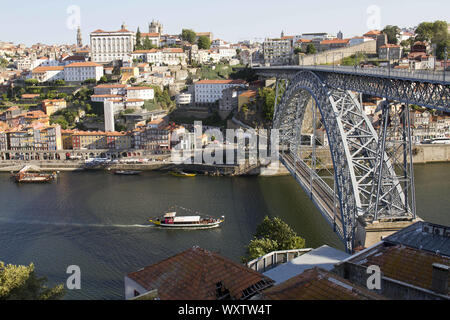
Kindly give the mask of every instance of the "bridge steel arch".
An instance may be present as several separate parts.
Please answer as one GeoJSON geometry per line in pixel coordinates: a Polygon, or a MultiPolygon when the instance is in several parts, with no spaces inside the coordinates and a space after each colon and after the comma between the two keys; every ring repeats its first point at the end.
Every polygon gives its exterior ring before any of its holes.
{"type": "MultiPolygon", "coordinates": [[[[353,252],[354,248],[361,244],[358,239],[365,221],[370,218],[371,209],[375,202],[390,209],[384,213],[401,218],[413,216],[405,197],[401,184],[395,177],[394,169],[387,156],[383,156],[381,164],[385,170],[384,174],[391,177],[391,183],[388,187],[383,186],[389,190],[382,199],[374,199],[375,174],[376,168],[380,168],[379,153],[379,137],[358,101],[350,91],[330,87],[324,82],[313,71],[299,71],[290,81],[274,113],[274,129],[279,129],[280,135],[280,159],[288,168],[287,159],[294,159],[290,164],[293,173],[292,163],[296,166],[303,166],[299,153],[301,146],[301,134],[303,119],[308,101],[312,98],[320,113],[328,139],[334,171],[334,178],[335,190],[329,190],[335,197],[335,203],[332,209],[320,204],[318,200],[312,198],[313,184],[307,186],[305,182],[298,181],[307,193],[311,192],[311,197],[321,213],[332,223],[336,232],[343,242],[348,252],[353,252]],[[330,212],[334,208],[337,212],[339,223],[333,222],[330,212]]],[[[316,173],[312,172],[312,177],[321,183],[321,190],[329,188],[316,173]]]]}

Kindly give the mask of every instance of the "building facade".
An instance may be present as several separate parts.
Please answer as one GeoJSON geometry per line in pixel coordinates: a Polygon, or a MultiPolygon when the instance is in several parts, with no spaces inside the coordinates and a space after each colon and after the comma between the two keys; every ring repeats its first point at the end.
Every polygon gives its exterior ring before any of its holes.
{"type": "Polygon", "coordinates": [[[133,51],[136,43],[136,36],[134,32],[127,30],[124,24],[121,29],[117,31],[104,31],[100,29],[95,31],[90,34],[91,48],[91,53],[92,61],[100,63],[108,63],[117,60],[127,59],[133,51]]]}

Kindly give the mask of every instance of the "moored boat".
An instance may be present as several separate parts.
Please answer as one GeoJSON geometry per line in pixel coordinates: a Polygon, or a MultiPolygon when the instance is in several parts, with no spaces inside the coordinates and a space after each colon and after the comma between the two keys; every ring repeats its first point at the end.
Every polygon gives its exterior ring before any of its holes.
{"type": "Polygon", "coordinates": [[[193,173],[188,173],[181,171],[173,171],[170,173],[174,176],[179,177],[194,177],[197,175],[193,173]]]}
{"type": "Polygon", "coordinates": [[[34,168],[30,166],[26,166],[23,168],[18,172],[12,175],[16,182],[21,183],[42,183],[49,182],[57,178],[57,173],[55,172],[51,173],[47,173],[33,172],[31,171],[39,171],[39,169],[34,168]]]}
{"type": "Polygon", "coordinates": [[[224,216],[218,219],[207,216],[183,216],[177,217],[175,212],[165,213],[162,217],[148,219],[154,225],[166,228],[177,228],[198,229],[202,229],[215,228],[220,226],[225,220],[224,216]]]}
{"type": "Polygon", "coordinates": [[[114,174],[119,175],[137,175],[141,174],[141,171],[124,170],[118,170],[114,171],[114,174]]]}

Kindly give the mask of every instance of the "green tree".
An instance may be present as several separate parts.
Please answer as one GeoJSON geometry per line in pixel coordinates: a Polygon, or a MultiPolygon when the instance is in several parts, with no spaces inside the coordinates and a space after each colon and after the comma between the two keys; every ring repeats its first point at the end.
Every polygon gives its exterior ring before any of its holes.
{"type": "Polygon", "coordinates": [[[135,50],[140,50],[142,49],[141,38],[141,33],[139,27],[138,27],[136,35],[136,41],[135,50]]]}
{"type": "Polygon", "coordinates": [[[193,30],[189,29],[183,29],[182,32],[181,36],[182,40],[189,42],[190,44],[194,44],[196,41],[196,34],[193,30]]]}
{"type": "Polygon", "coordinates": [[[430,43],[436,45],[436,56],[440,59],[444,59],[445,47],[450,48],[450,36],[448,30],[448,26],[447,22],[438,20],[434,22],[424,22],[419,25],[416,30],[416,41],[425,41],[430,43]]]}
{"type": "Polygon", "coordinates": [[[388,43],[393,44],[398,44],[398,36],[399,36],[401,31],[399,27],[398,26],[388,25],[381,31],[386,34],[388,39],[388,43]]]}
{"type": "Polygon", "coordinates": [[[296,47],[294,50],[294,53],[297,54],[301,53],[302,51],[300,47],[296,47]]]}
{"type": "Polygon", "coordinates": [[[99,81],[99,83],[107,83],[108,81],[108,80],[106,76],[102,76],[99,81]]]}
{"type": "Polygon", "coordinates": [[[6,68],[9,64],[8,60],[7,60],[4,58],[0,58],[0,68],[6,68]]]}
{"type": "Polygon", "coordinates": [[[315,54],[317,51],[315,46],[313,45],[315,44],[309,43],[306,48],[306,54],[315,54]]]}
{"type": "Polygon", "coordinates": [[[32,79],[29,79],[25,80],[25,85],[28,86],[34,86],[38,84],[40,82],[36,79],[30,78],[32,79]]]}
{"type": "Polygon", "coordinates": [[[6,265],[0,261],[0,300],[55,300],[63,298],[65,291],[63,285],[59,285],[50,288],[46,286],[47,278],[40,278],[36,276],[33,263],[27,266],[6,265]]]}
{"type": "Polygon", "coordinates": [[[210,49],[211,45],[211,41],[209,37],[205,36],[200,36],[198,40],[198,45],[199,49],[206,49],[204,50],[210,49]]]}
{"type": "Polygon", "coordinates": [[[297,235],[293,229],[278,217],[272,218],[272,219],[266,216],[261,224],[257,226],[257,230],[254,238],[247,247],[247,261],[254,259],[274,251],[285,250],[300,249],[305,247],[305,240],[297,235]]]}

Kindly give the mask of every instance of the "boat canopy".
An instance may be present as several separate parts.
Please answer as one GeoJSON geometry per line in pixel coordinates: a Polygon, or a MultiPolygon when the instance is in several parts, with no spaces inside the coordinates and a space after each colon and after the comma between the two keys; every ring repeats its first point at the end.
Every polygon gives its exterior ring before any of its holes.
{"type": "Polygon", "coordinates": [[[199,222],[201,218],[200,216],[188,216],[184,217],[178,217],[174,218],[174,222],[181,222],[188,223],[195,222],[199,222]]]}
{"type": "Polygon", "coordinates": [[[174,218],[176,216],[176,212],[169,212],[171,213],[166,213],[164,216],[164,218],[174,218]]]}

